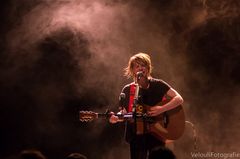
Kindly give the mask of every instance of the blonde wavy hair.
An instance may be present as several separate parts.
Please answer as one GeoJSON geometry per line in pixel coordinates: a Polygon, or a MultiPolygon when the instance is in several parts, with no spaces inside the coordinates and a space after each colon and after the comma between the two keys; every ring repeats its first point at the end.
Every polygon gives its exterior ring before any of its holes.
{"type": "Polygon", "coordinates": [[[150,56],[148,54],[140,52],[141,53],[138,53],[134,55],[131,57],[130,58],[128,64],[128,65],[124,70],[124,75],[128,77],[128,78],[132,78],[130,77],[134,78],[133,70],[134,64],[135,63],[141,64],[142,66],[142,64],[145,65],[148,70],[148,78],[152,72],[153,67],[152,66],[150,56]]]}

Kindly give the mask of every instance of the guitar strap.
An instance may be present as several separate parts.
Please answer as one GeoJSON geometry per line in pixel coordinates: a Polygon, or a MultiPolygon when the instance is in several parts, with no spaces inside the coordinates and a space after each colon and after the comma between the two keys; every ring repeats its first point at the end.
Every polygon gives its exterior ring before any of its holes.
{"type": "MultiPolygon", "coordinates": [[[[136,86],[133,82],[130,86],[130,90],[129,101],[128,112],[132,112],[134,101],[136,90],[136,86]]],[[[140,120],[136,121],[135,130],[134,130],[136,134],[144,134],[145,132],[145,130],[147,130],[146,126],[147,126],[144,121],[145,120],[138,121],[140,120]]],[[[136,109],[136,113],[137,113],[140,112],[138,113],[142,112],[143,109],[142,108],[141,110],[139,105],[136,109]]]]}
{"type": "Polygon", "coordinates": [[[132,112],[133,105],[134,101],[135,92],[136,86],[133,82],[130,86],[130,93],[129,91],[130,95],[129,93],[129,99],[128,112],[132,112]]]}

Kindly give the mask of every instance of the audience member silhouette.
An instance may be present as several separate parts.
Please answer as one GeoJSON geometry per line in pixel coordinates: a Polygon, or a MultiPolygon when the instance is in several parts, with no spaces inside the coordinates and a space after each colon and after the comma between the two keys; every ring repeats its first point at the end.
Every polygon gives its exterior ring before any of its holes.
{"type": "Polygon", "coordinates": [[[159,159],[161,158],[166,159],[176,159],[176,157],[172,151],[166,147],[162,147],[158,148],[150,152],[149,157],[149,159],[159,159]]]}
{"type": "Polygon", "coordinates": [[[42,154],[43,153],[38,150],[30,149],[29,149],[27,150],[23,150],[20,154],[20,159],[46,159],[46,157],[42,154]]]}
{"type": "Polygon", "coordinates": [[[67,159],[87,159],[87,157],[79,153],[73,153],[69,154],[66,158],[67,159]]]}

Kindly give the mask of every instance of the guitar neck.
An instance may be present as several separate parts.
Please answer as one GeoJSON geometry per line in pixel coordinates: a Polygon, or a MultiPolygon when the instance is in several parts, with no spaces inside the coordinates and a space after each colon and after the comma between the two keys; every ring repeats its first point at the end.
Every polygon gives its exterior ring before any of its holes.
{"type": "MultiPolygon", "coordinates": [[[[133,114],[132,113],[128,113],[126,114],[114,114],[114,115],[119,117],[119,119],[123,120],[127,120],[132,118],[133,116],[133,114]]],[[[111,116],[111,114],[101,113],[96,113],[96,118],[110,118],[111,116]]]]}
{"type": "MultiPolygon", "coordinates": [[[[130,120],[134,120],[134,116],[133,113],[128,113],[124,114],[115,114],[113,115],[118,116],[119,120],[129,121],[130,120]]],[[[136,118],[139,119],[149,122],[153,122],[154,120],[155,119],[145,114],[136,114],[136,118]]],[[[105,114],[97,113],[96,118],[108,118],[106,119],[110,118],[111,114],[105,114]]]]}

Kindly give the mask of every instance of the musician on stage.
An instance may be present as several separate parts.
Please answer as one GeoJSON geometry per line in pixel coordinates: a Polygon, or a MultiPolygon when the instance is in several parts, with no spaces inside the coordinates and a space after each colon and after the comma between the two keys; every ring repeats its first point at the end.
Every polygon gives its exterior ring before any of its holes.
{"type": "MultiPolygon", "coordinates": [[[[147,115],[152,117],[160,115],[164,112],[175,108],[183,103],[183,99],[179,93],[163,80],[154,78],[151,76],[152,70],[151,60],[149,55],[144,53],[139,53],[132,56],[129,60],[128,65],[125,69],[125,76],[133,79],[133,82],[124,86],[121,93],[120,100],[120,113],[125,114],[133,111],[136,112],[136,97],[134,93],[138,93],[137,100],[137,104],[151,106],[147,113],[147,115]],[[166,97],[172,100],[161,106],[157,104],[166,97]],[[139,87],[139,91],[135,90],[139,87]]],[[[126,124],[125,136],[126,140],[130,145],[130,151],[131,159],[147,159],[150,153],[154,150],[160,147],[165,147],[165,140],[157,138],[150,133],[136,134],[136,123],[131,121],[127,121],[126,124]]],[[[112,114],[109,120],[111,124],[112,123],[123,122],[120,118],[112,112],[112,114]]]]}

